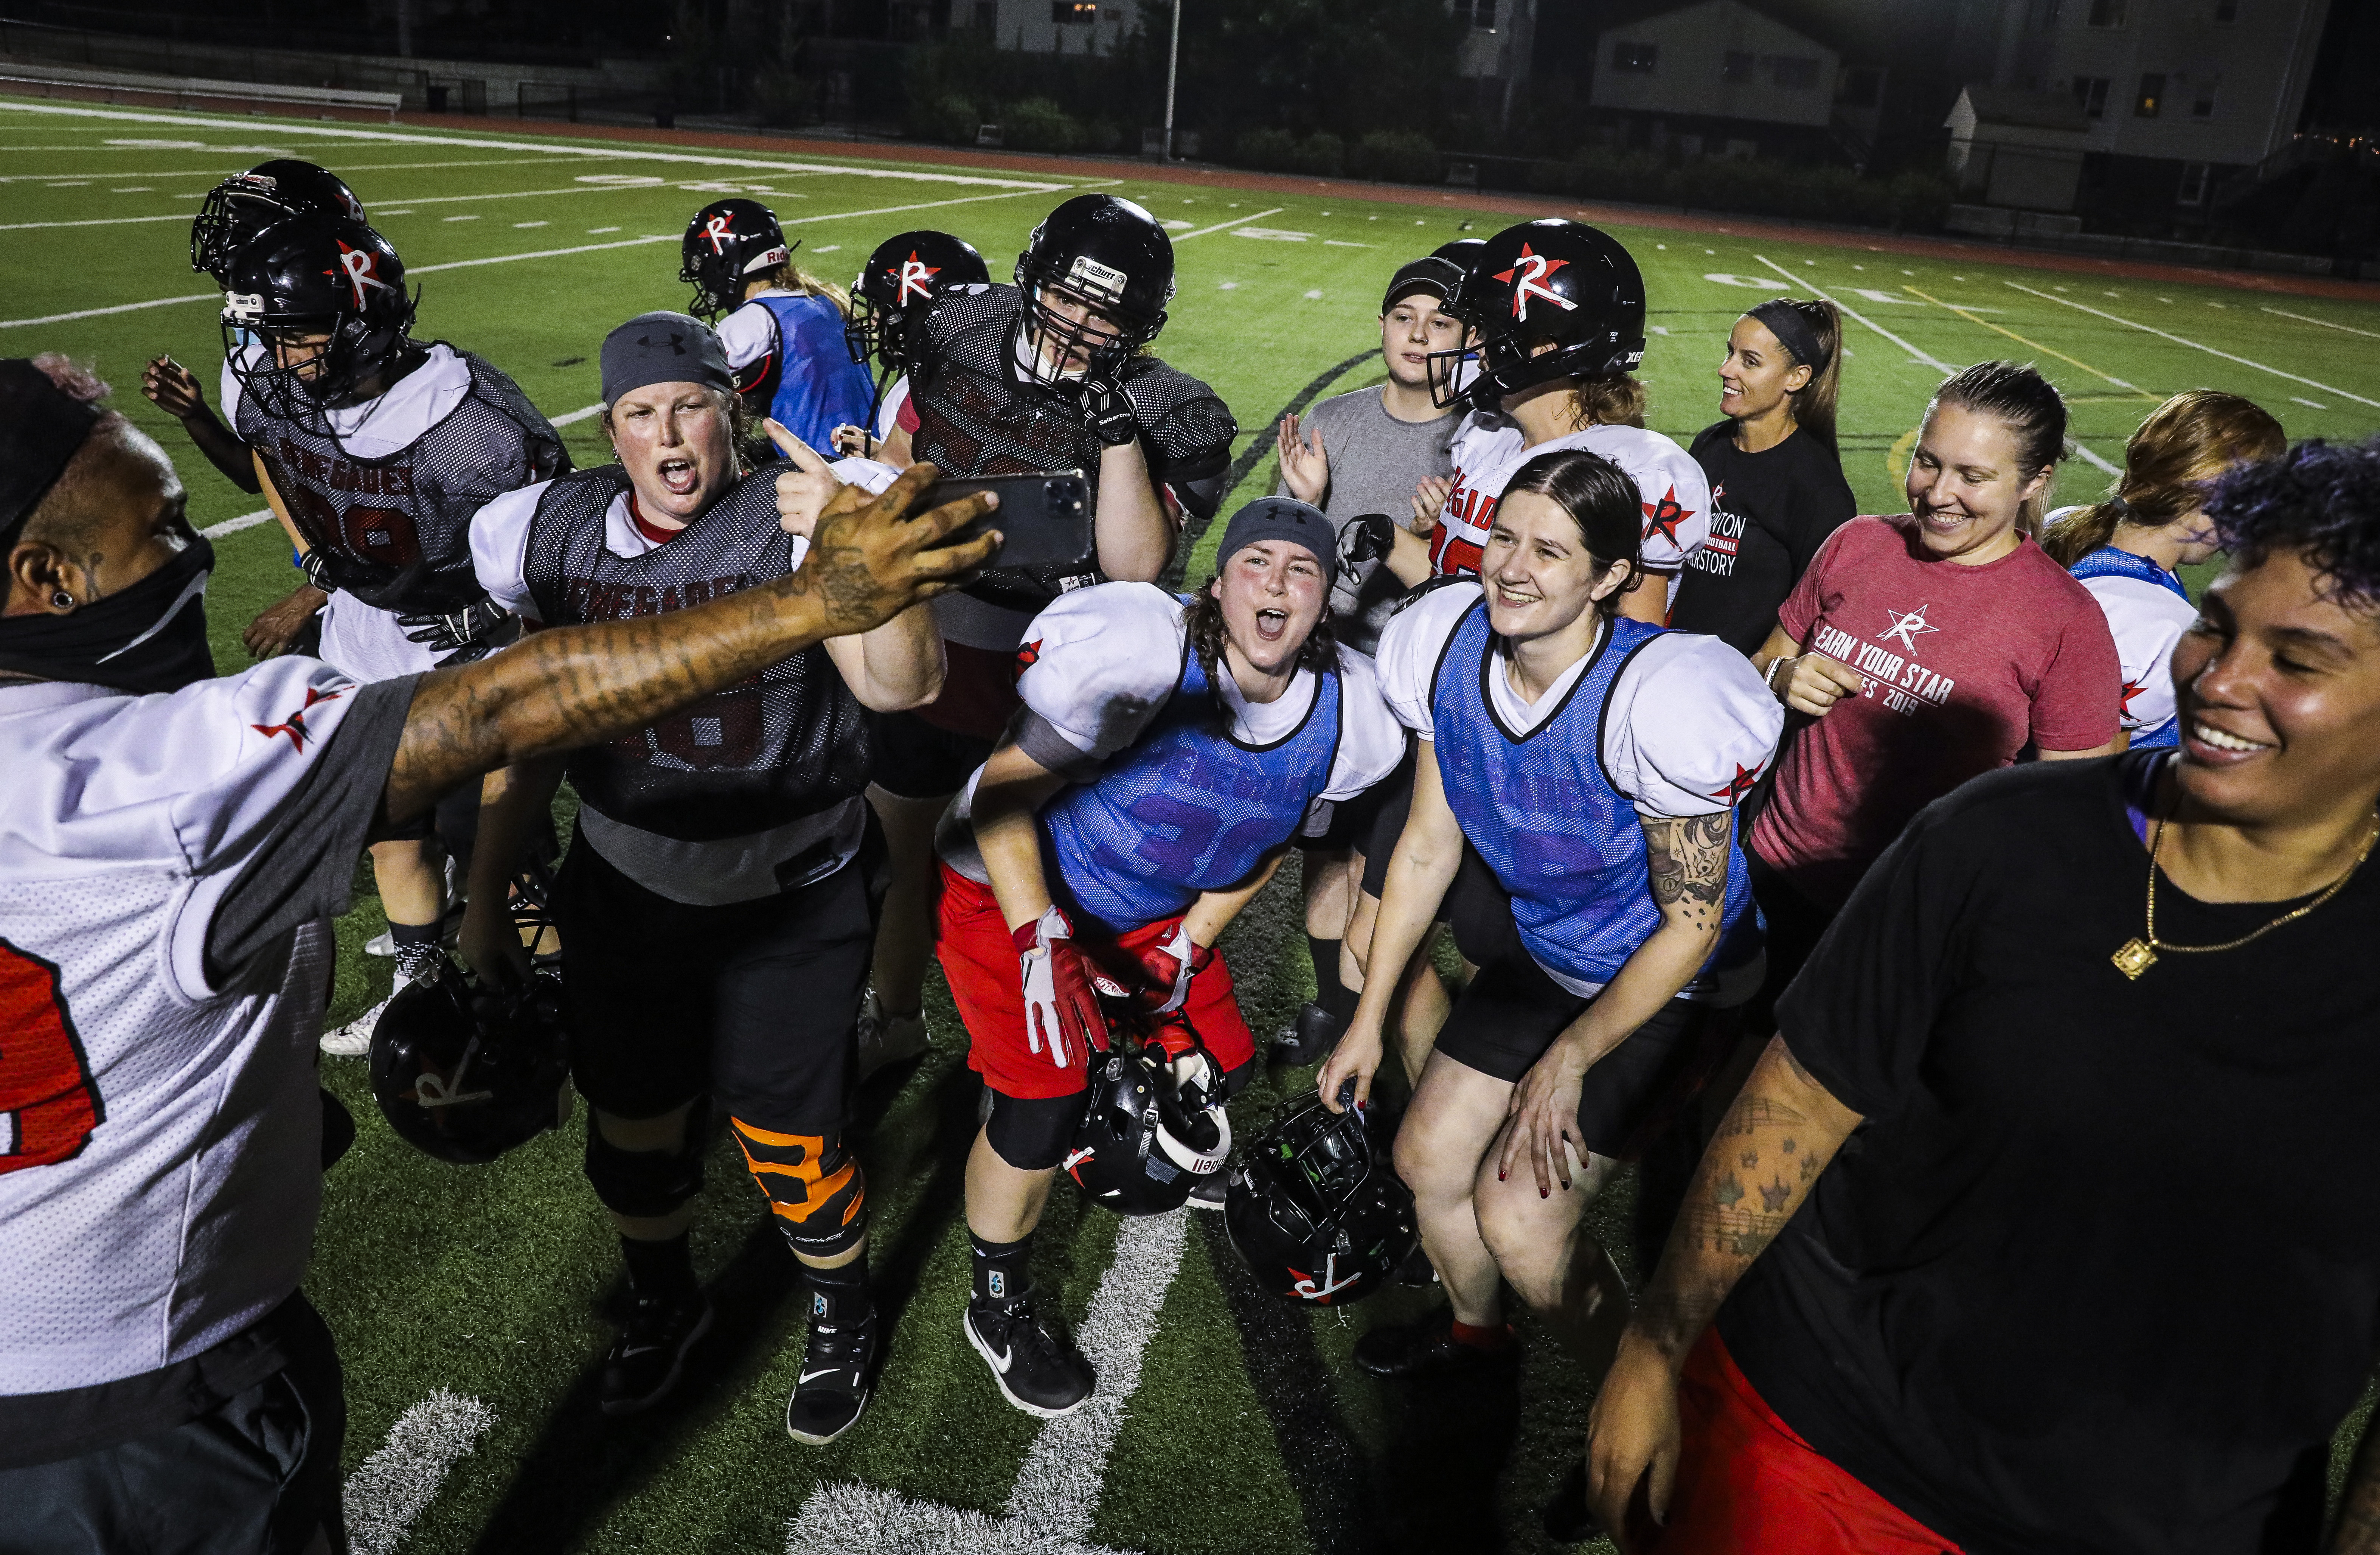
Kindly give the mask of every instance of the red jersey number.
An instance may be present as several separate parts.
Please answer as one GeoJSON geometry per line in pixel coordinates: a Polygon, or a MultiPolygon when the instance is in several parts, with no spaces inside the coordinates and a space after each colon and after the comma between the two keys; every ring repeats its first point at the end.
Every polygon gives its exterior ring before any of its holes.
{"type": "Polygon", "coordinates": [[[79,1154],[104,1114],[64,999],[56,966],[0,940],[0,1116],[8,1125],[0,1142],[0,1172],[55,1163],[79,1154]]]}

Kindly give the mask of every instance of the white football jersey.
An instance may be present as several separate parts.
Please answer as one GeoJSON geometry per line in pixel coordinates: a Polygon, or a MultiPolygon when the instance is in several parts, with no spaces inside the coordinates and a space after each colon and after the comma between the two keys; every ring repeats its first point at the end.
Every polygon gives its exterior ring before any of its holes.
{"type": "Polygon", "coordinates": [[[0,1393],[42,1392],[103,1383],[185,1360],[256,1321],[296,1290],[309,1255],[319,1206],[321,1118],[313,1059],[331,966],[328,924],[309,924],[217,983],[205,954],[214,916],[353,706],[355,685],[322,662],[290,656],[169,695],[140,697],[61,682],[0,685],[0,1393]]]}
{"type": "MultiPolygon", "coordinates": [[[[1783,728],[1783,711],[1744,657],[1718,638],[1671,630],[1653,638],[1638,650],[1613,683],[1599,727],[1599,758],[1610,783],[1647,819],[1676,819],[1716,813],[1736,804],[1772,758],[1783,728]]],[[[1379,677],[1386,700],[1400,721],[1424,740],[1435,740],[1431,706],[1433,683],[1456,626],[1483,595],[1479,584],[1468,582],[1433,589],[1390,621],[1379,645],[1379,677]]],[[[1561,706],[1596,655],[1590,651],[1533,703],[1525,702],[1503,673],[1488,675],[1488,690],[1499,718],[1513,731],[1533,731],[1561,706]]]]}
{"type": "Polygon", "coordinates": [[[890,439],[898,429],[899,416],[909,396],[909,379],[904,374],[895,378],[883,394],[873,430],[876,440],[880,443],[890,439]]]}
{"type": "Polygon", "coordinates": [[[1708,537],[1711,502],[1706,475],[1683,448],[1663,434],[1629,426],[1599,425],[1526,447],[1520,429],[1505,417],[1473,411],[1464,419],[1450,447],[1455,479],[1429,541],[1433,567],[1439,575],[1476,573],[1496,509],[1507,484],[1522,466],[1539,455],[1572,449],[1589,451],[1614,463],[1636,481],[1645,517],[1640,556],[1646,571],[1674,577],[1708,537]]]}
{"type": "Polygon", "coordinates": [[[2169,663],[2180,638],[2199,615],[2189,598],[2169,587],[2137,577],[2107,574],[2081,578],[2106,614],[2124,676],[2121,724],[2136,744],[2149,743],[2143,735],[2159,736],[2154,743],[2171,743],[2165,735],[2177,712],[2177,698],[2169,663]]]}

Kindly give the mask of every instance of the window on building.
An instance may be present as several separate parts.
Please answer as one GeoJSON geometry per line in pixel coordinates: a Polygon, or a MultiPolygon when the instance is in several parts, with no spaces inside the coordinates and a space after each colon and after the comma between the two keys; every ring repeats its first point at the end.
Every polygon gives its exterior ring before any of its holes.
{"type": "Polygon", "coordinates": [[[2151,118],[2159,116],[2166,90],[2167,77],[2161,73],[2144,73],[2141,78],[2134,108],[2135,117],[2151,118]]]}
{"type": "Polygon", "coordinates": [[[1733,84],[1749,83],[1754,79],[1755,55],[1748,52],[1728,51],[1724,55],[1721,73],[1723,81],[1733,84]]]}
{"type": "Polygon", "coordinates": [[[1652,73],[1657,69],[1658,45],[1650,43],[1621,42],[1615,44],[1612,65],[1617,71],[1636,73],[1652,73]]]}
{"type": "Polygon", "coordinates": [[[2125,26],[2128,17],[2130,0],[2090,0],[2088,26],[2098,29],[2119,29],[2125,26]]]}
{"type": "Polygon", "coordinates": [[[1880,99],[1883,72],[1876,67],[1854,67],[1844,72],[1841,78],[1839,100],[1843,105],[1851,107],[1872,107],[1876,105],[1880,99]]]}
{"type": "Polygon", "coordinates": [[[2216,0],[2213,9],[2213,20],[2219,24],[2231,24],[2237,22],[2240,6],[2239,0],[2216,0]]]}
{"type": "Polygon", "coordinates": [[[2205,204],[2211,181],[2211,165],[2203,162],[2187,162],[2182,164],[2177,196],[2177,203],[2189,208],[2205,204]]]}
{"type": "Polygon", "coordinates": [[[2198,84],[2192,93],[2191,115],[2198,118],[2210,118],[2214,114],[2220,78],[2209,78],[2198,84]]]}
{"type": "Polygon", "coordinates": [[[997,0],[976,0],[974,7],[974,25],[976,29],[988,33],[997,31],[998,9],[997,0]]]}
{"type": "Polygon", "coordinates": [[[1811,90],[1816,86],[1819,62],[1812,56],[1771,56],[1769,61],[1775,84],[1782,90],[1811,90]]]}
{"type": "Polygon", "coordinates": [[[2074,96],[2090,118],[2098,119],[2103,117],[2111,82],[2107,78],[2076,77],[2072,83],[2074,96]]]}
{"type": "Polygon", "coordinates": [[[1064,25],[1095,23],[1098,18],[1098,6],[1090,0],[1051,0],[1051,20],[1057,24],[1064,25]]]}
{"type": "Polygon", "coordinates": [[[2030,18],[2034,30],[2046,32],[2056,30],[2061,18],[2062,6],[2061,0],[2032,0],[2030,18]]]}
{"type": "Polygon", "coordinates": [[[1458,21],[1475,30],[1492,31],[1496,26],[1496,0],[1452,0],[1453,14],[1458,21]]]}

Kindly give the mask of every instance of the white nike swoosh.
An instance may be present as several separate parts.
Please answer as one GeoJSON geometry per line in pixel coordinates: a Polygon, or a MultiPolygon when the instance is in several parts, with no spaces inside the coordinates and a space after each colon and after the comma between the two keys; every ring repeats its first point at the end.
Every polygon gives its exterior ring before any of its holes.
{"type": "Polygon", "coordinates": [[[817,1378],[839,1374],[844,1368],[838,1367],[823,1368],[816,1371],[801,1373],[797,1378],[797,1385],[805,1385],[809,1381],[817,1378]]]}
{"type": "Polygon", "coordinates": [[[1010,1368],[1013,1358],[1013,1346],[1004,1348],[997,1359],[993,1363],[998,1373],[1004,1376],[1010,1368]]]}

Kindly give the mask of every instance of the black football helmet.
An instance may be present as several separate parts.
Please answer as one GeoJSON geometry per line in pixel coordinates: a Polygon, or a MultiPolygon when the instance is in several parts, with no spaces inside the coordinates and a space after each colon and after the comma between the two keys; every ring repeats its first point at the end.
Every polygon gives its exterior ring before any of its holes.
{"type": "Polygon", "coordinates": [[[1121,1213],[1137,1216],[1162,1213],[1183,1206],[1198,1179],[1221,1171],[1230,1155],[1231,1135],[1222,1075],[1200,1046],[1169,1061],[1165,1047],[1152,1037],[1144,1039],[1128,1028],[1113,1032],[1106,1052],[1094,1055],[1087,1112],[1062,1165],[1091,1199],[1121,1213]]]}
{"type": "Polygon", "coordinates": [[[386,238],[361,222],[311,212],[284,219],[251,238],[232,260],[221,318],[225,356],[243,391],[272,414],[327,426],[325,409],[353,400],[360,386],[419,350],[409,336],[417,302],[406,290],[403,261],[386,238]],[[291,360],[285,349],[327,335],[311,356],[291,360]],[[261,355],[244,349],[250,336],[265,348],[261,355]]]}
{"type": "Polygon", "coordinates": [[[1598,229],[1567,219],[1550,218],[1513,225],[1485,242],[1448,306],[1475,334],[1461,350],[1431,354],[1429,364],[1433,399],[1441,407],[1465,403],[1492,408],[1505,395],[1554,377],[1599,377],[1633,371],[1644,359],[1646,298],[1639,269],[1624,247],[1598,229]],[[1557,348],[1533,355],[1534,348],[1548,341],[1557,348]],[[1464,362],[1475,356],[1475,374],[1464,362]]]}
{"type": "Polygon", "coordinates": [[[1475,267],[1475,261],[1487,247],[1487,240],[1474,237],[1452,240],[1433,250],[1433,257],[1451,262],[1466,273],[1475,267]]]}
{"type": "Polygon", "coordinates": [[[900,234],[879,244],[851,287],[851,311],[844,334],[853,361],[866,366],[872,358],[888,371],[905,371],[905,333],[910,322],[941,291],[954,285],[989,283],[989,270],[978,250],[962,239],[940,231],[922,230],[900,234]]]}
{"type": "Polygon", "coordinates": [[[364,206],[343,180],[317,164],[298,159],[273,159],[220,181],[205,197],[191,227],[191,261],[193,271],[212,274],[219,285],[229,288],[229,268],[239,249],[264,228],[292,215],[318,213],[364,224],[368,219],[364,206]]]}
{"type": "Polygon", "coordinates": [[[459,1164],[486,1163],[567,1119],[573,1104],[558,978],[540,972],[516,996],[502,996],[477,987],[449,960],[434,978],[410,984],[394,994],[374,1027],[370,1049],[370,1076],[375,1101],[394,1130],[411,1145],[438,1159],[459,1164]]]}
{"type": "Polygon", "coordinates": [[[749,199],[729,198],[706,205],[690,220],[682,239],[682,265],[679,279],[696,288],[689,312],[707,321],[739,305],[745,278],[785,263],[799,241],[787,239],[774,213],[768,207],[749,199]]]}
{"type": "Polygon", "coordinates": [[[1027,301],[1027,343],[1036,363],[1081,361],[1080,372],[1108,376],[1160,333],[1174,289],[1172,241],[1155,216],[1135,202],[1110,194],[1086,194],[1062,202],[1035,228],[1014,274],[1027,301]],[[1055,310],[1045,294],[1053,288],[1090,306],[1100,323],[1072,320],[1055,310]]]}
{"type": "Polygon", "coordinates": [[[1352,1083],[1342,1094],[1343,1111],[1334,1115],[1318,1099],[1272,1126],[1249,1148],[1229,1182],[1224,1218],[1230,1239],[1266,1286],[1288,1300],[1342,1306],[1387,1285],[1419,1242],[1413,1195],[1373,1146],[1365,1120],[1353,1102],[1352,1083]]]}

